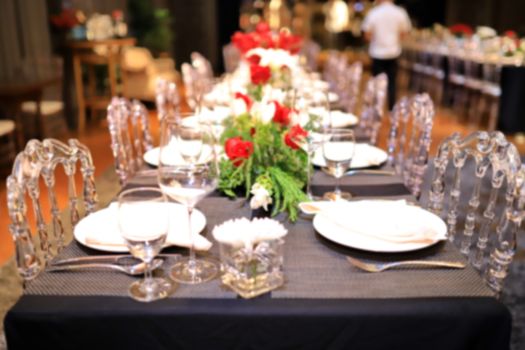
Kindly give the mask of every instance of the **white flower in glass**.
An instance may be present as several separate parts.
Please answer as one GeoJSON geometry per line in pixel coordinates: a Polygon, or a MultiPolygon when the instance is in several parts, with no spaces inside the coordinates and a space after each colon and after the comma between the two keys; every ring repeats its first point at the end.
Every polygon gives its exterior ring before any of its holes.
{"type": "Polygon", "coordinates": [[[268,205],[272,203],[272,199],[268,190],[262,185],[256,182],[251,189],[251,194],[253,194],[250,204],[251,209],[257,209],[261,207],[268,211],[268,205]]]}

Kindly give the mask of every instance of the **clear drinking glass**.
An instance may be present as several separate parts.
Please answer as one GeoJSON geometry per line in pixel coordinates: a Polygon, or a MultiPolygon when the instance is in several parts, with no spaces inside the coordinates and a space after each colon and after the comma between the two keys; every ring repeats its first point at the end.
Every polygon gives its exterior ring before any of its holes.
{"type": "Polygon", "coordinates": [[[218,271],[217,265],[205,259],[196,258],[194,248],[194,234],[191,227],[191,217],[193,210],[197,203],[217,187],[219,179],[217,163],[214,158],[214,152],[210,152],[210,156],[202,157],[201,153],[205,144],[210,148],[211,137],[200,124],[194,124],[186,125],[176,118],[170,116],[163,119],[161,127],[160,155],[158,171],[160,189],[172,199],[186,206],[188,213],[188,225],[191,244],[188,258],[182,260],[173,266],[170,276],[177,282],[189,284],[195,284],[207,281],[215,277],[218,271]],[[167,162],[166,159],[172,157],[174,153],[178,153],[183,162],[167,162]]]}
{"type": "Polygon", "coordinates": [[[292,105],[298,115],[299,121],[308,132],[308,137],[293,141],[307,153],[307,174],[306,193],[310,200],[314,200],[318,199],[311,193],[312,160],[315,153],[323,143],[324,137],[323,138],[324,130],[330,126],[330,108],[327,95],[323,94],[319,95],[315,90],[307,89],[296,89],[289,92],[288,101],[292,101],[292,105]]]}
{"type": "Polygon", "coordinates": [[[119,195],[118,218],[120,233],[125,240],[132,255],[142,260],[146,265],[145,278],[132,284],[129,289],[129,295],[137,301],[148,302],[164,298],[174,290],[174,286],[165,278],[152,278],[151,262],[160,251],[165,243],[169,226],[169,218],[165,195],[157,188],[142,187],[126,190],[119,195]]]}
{"type": "Polygon", "coordinates": [[[340,191],[340,180],[351,165],[351,161],[355,152],[355,136],[353,130],[343,129],[327,129],[325,135],[326,135],[326,139],[322,146],[323,156],[330,174],[334,176],[336,180],[336,185],[333,192],[324,193],[324,199],[333,200],[347,199],[351,198],[351,193],[340,191]]]}

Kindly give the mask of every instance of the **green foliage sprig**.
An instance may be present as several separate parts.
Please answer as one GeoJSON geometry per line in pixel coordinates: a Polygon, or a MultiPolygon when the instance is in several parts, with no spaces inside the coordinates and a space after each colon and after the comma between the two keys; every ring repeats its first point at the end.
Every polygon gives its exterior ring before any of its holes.
{"type": "Polygon", "coordinates": [[[288,128],[273,122],[265,124],[248,114],[245,114],[227,121],[225,130],[221,139],[222,143],[231,138],[240,136],[244,140],[252,142],[253,146],[253,154],[236,166],[230,159],[223,159],[220,164],[221,170],[221,176],[218,188],[228,196],[235,197],[240,190],[244,190],[244,196],[249,197],[253,183],[258,183],[264,186],[272,196],[273,204],[272,217],[282,212],[287,212],[291,221],[296,221],[298,213],[298,204],[308,199],[303,191],[306,180],[307,154],[301,149],[294,150],[284,142],[284,136],[288,128]]]}

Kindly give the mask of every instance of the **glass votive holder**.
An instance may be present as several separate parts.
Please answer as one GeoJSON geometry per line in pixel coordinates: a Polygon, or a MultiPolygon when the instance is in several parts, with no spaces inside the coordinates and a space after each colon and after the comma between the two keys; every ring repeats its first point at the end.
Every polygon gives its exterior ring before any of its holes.
{"type": "Polygon", "coordinates": [[[270,291],[279,287],[284,283],[283,270],[283,249],[284,241],[281,237],[277,239],[264,240],[248,247],[244,245],[238,244],[237,245],[220,242],[220,255],[221,261],[222,283],[228,286],[234,291],[244,298],[252,298],[270,291]]]}

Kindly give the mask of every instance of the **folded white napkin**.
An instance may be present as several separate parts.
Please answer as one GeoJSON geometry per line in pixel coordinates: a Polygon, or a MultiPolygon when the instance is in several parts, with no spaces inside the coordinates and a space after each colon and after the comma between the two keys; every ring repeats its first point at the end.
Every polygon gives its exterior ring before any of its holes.
{"type": "Polygon", "coordinates": [[[340,128],[354,125],[358,123],[358,118],[354,115],[350,113],[347,113],[340,111],[335,110],[330,112],[330,114],[331,126],[335,128],[340,128]]]}
{"type": "MultiPolygon", "coordinates": [[[[107,247],[112,248],[127,248],[125,240],[121,237],[118,219],[118,203],[111,203],[107,208],[88,216],[79,222],[75,229],[75,237],[82,243],[89,245],[99,246],[101,248],[107,247]]],[[[188,227],[187,212],[184,206],[174,203],[165,203],[170,216],[170,227],[166,241],[165,246],[171,246],[190,247],[192,242],[189,234],[188,227]]],[[[194,245],[195,250],[206,251],[211,248],[212,243],[204,237],[197,233],[204,228],[206,221],[204,216],[200,211],[194,210],[192,217],[192,226],[194,245]]]]}
{"type": "Polygon", "coordinates": [[[437,228],[428,221],[428,213],[418,207],[409,205],[403,200],[397,201],[375,200],[365,200],[354,202],[336,202],[332,205],[325,204],[321,206],[319,214],[350,233],[396,244],[419,243],[431,243],[444,238],[437,228]]]}

